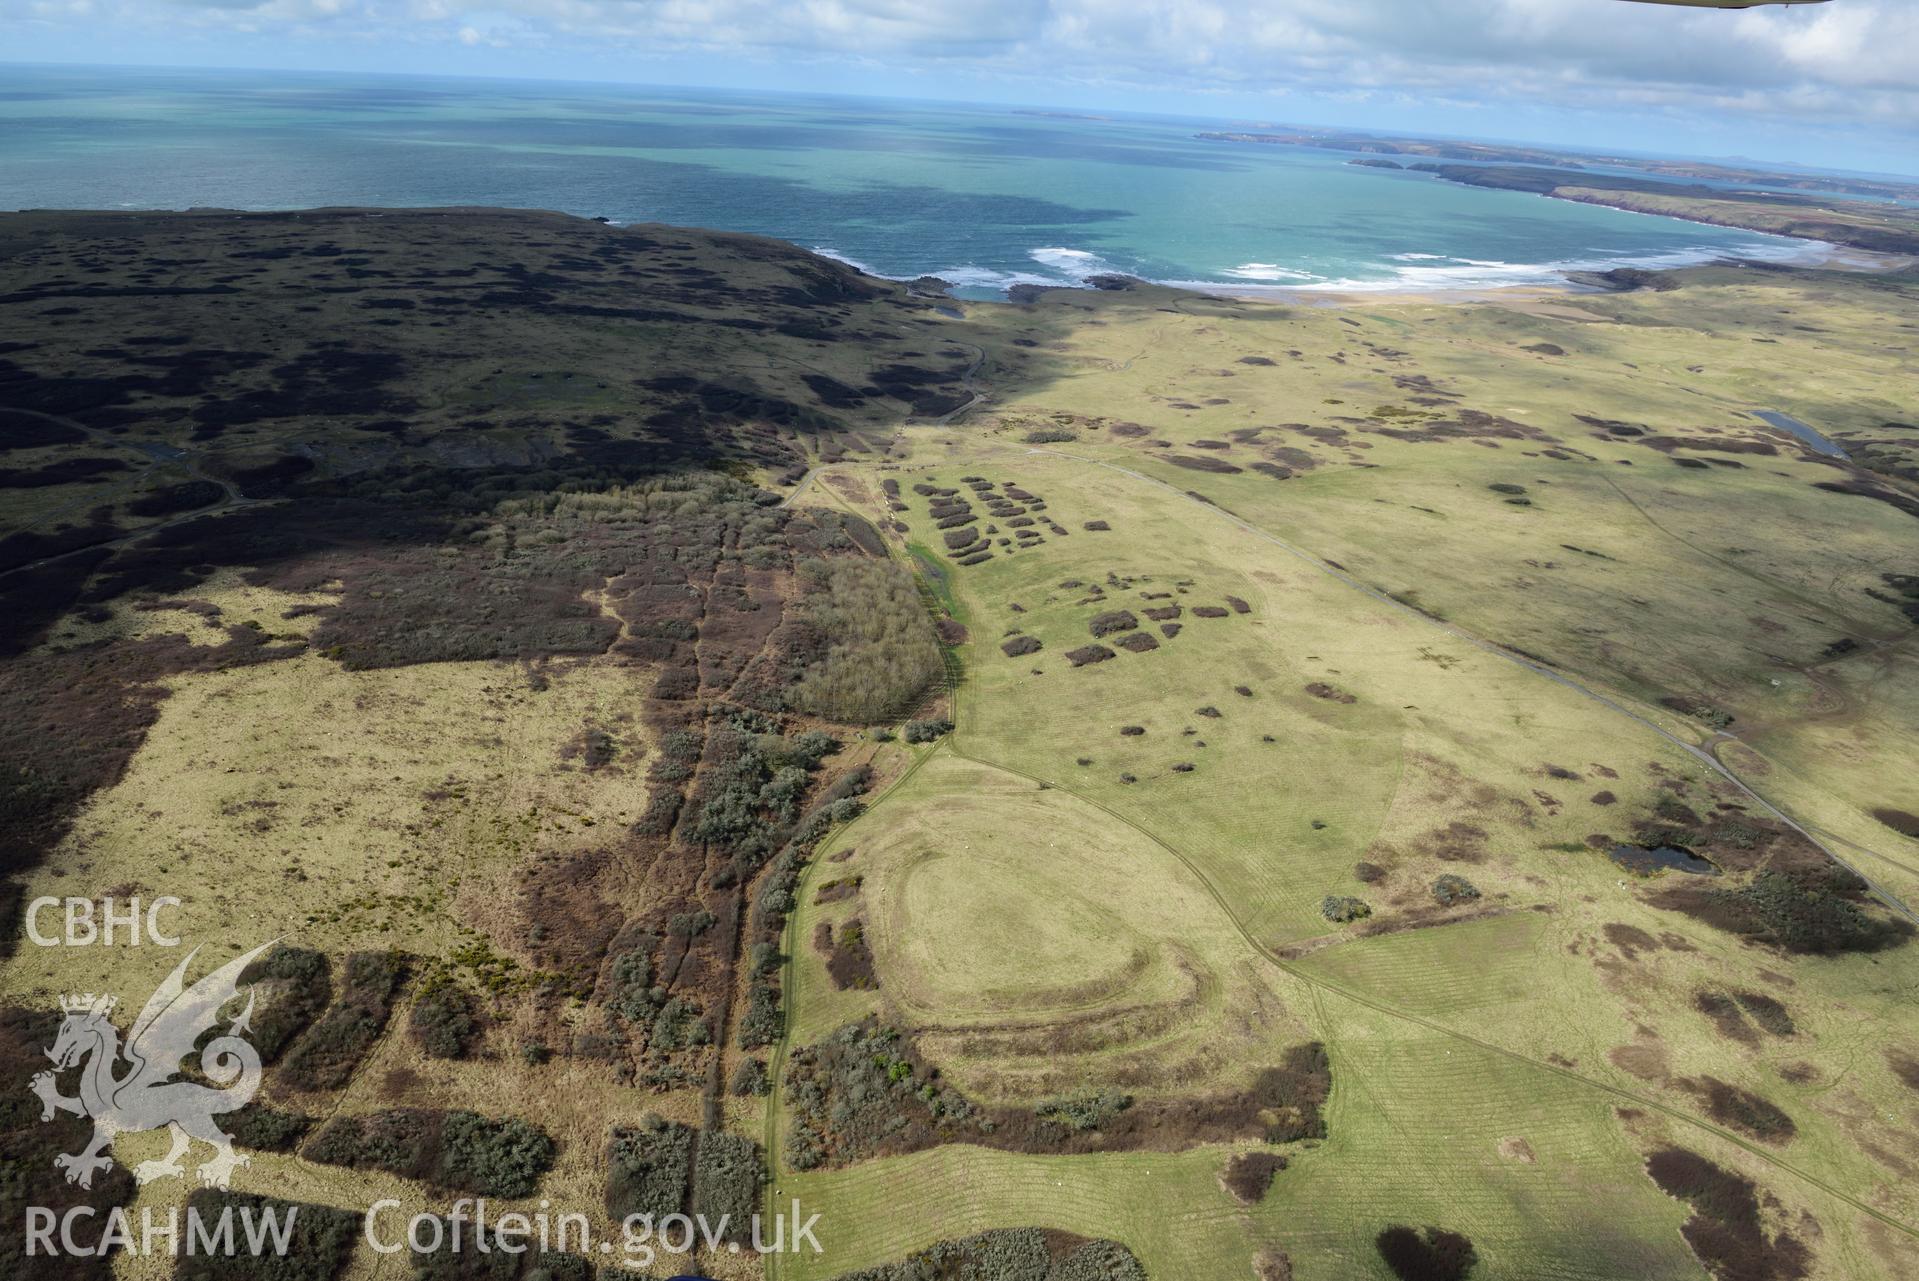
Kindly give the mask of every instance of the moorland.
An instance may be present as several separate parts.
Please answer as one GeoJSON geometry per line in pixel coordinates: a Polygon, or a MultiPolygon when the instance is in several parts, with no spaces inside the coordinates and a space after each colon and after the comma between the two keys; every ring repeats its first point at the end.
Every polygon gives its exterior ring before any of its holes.
{"type": "MultiPolygon", "coordinates": [[[[1203,296],[1129,282],[966,303],[756,238],[487,210],[0,216],[1,816],[9,915],[39,896],[178,896],[177,929],[212,958],[281,940],[252,970],[266,1087],[232,1128],[249,1160],[225,1193],[307,1206],[301,1277],[397,1276],[356,1234],[371,1200],[444,1215],[460,1196],[622,1217],[801,1203],[821,1215],[821,1256],[702,1250],[708,1275],[798,1278],[1897,1278],[1919,1272],[1919,1037],[1910,1014],[1919,972],[1919,413],[1909,385],[1919,276],[1723,264],[1505,303],[1307,306],[1203,296]]],[[[10,928],[0,972],[0,1071],[30,1076],[69,992],[146,994],[178,959],[158,948],[40,949],[10,928]]],[[[132,1178],[165,1138],[130,1134],[91,1191],[66,1187],[50,1160],[85,1137],[77,1118],[44,1125],[24,1090],[0,1115],[8,1218],[24,1204],[177,1205],[192,1184],[132,1178]]],[[[598,1262],[564,1255],[411,1258],[420,1277],[587,1278],[598,1262]]],[[[49,1264],[45,1276],[255,1276],[126,1255],[49,1264]]]]}

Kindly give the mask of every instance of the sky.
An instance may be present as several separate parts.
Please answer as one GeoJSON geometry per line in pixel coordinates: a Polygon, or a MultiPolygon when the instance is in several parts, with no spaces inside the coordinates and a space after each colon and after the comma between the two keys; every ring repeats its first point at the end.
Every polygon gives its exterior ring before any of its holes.
{"type": "Polygon", "coordinates": [[[405,72],[844,93],[1326,125],[1919,174],[1919,0],[1855,0],[1739,11],[1693,10],[1612,0],[800,0],[0,0],[0,61],[405,72]]]}

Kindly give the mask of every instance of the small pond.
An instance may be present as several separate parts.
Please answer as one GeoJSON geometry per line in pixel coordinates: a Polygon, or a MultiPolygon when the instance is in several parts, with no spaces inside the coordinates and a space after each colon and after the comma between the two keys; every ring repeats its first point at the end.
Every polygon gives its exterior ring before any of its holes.
{"type": "Polygon", "coordinates": [[[1610,849],[1609,856],[1617,865],[1637,875],[1649,876],[1670,870],[1699,875],[1717,876],[1721,872],[1712,862],[1681,847],[1671,846],[1648,847],[1623,844],[1617,844],[1610,849]]]}
{"type": "Polygon", "coordinates": [[[1753,415],[1773,426],[1789,433],[1818,452],[1834,457],[1848,457],[1847,451],[1839,444],[1798,419],[1778,411],[1766,410],[1755,410],[1753,415]]]}

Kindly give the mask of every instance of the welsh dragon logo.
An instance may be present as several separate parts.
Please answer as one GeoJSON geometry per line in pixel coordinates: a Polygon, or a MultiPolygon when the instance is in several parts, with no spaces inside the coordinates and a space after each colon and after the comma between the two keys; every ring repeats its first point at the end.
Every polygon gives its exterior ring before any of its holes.
{"type": "Polygon", "coordinates": [[[130,1029],[124,1047],[110,1018],[116,998],[91,994],[60,998],[64,1018],[48,1056],[56,1070],[36,1073],[29,1088],[43,1101],[42,1122],[62,1112],[93,1119],[92,1140],[79,1152],[53,1158],[69,1182],[88,1189],[95,1174],[113,1165],[107,1153],[119,1134],[169,1128],[172,1146],[161,1160],[139,1162],[133,1172],[139,1184],[183,1174],[181,1160],[196,1139],[211,1146],[215,1153],[197,1168],[200,1183],[225,1189],[234,1170],[248,1162],[213,1118],[243,1108],[257,1092],[262,1072],[259,1054],[243,1036],[250,1031],[253,995],[224,1033],[201,1045],[202,1037],[217,1029],[222,1008],[237,995],[239,978],[250,963],[272,946],[271,942],[229,962],[188,987],[184,976],[198,949],[189,954],[151,996],[130,1029]],[[83,1063],[77,1099],[58,1094],[55,1073],[83,1063]],[[198,1052],[201,1075],[214,1084],[178,1079],[185,1058],[198,1052]]]}

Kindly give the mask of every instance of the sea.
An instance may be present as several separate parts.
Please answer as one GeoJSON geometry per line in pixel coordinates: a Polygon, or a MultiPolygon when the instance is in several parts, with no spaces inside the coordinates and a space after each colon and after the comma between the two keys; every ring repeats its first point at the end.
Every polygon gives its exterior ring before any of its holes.
{"type": "Polygon", "coordinates": [[[1452,291],[1557,283],[1568,269],[1681,266],[1730,255],[1789,261],[1822,253],[1808,242],[1445,182],[1426,174],[1353,166],[1349,154],[1294,147],[1199,140],[1197,133],[1260,123],[1029,110],[1006,106],[596,84],[308,73],[0,65],[0,208],[272,210],[316,206],[500,206],[550,209],[626,223],[654,221],[772,235],[886,277],[941,276],[962,296],[993,297],[1015,284],[1074,285],[1106,272],[1196,288],[1245,292],[1452,291]]]}

